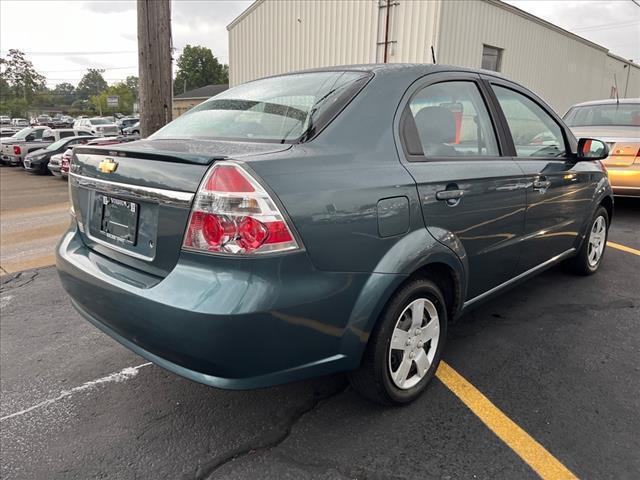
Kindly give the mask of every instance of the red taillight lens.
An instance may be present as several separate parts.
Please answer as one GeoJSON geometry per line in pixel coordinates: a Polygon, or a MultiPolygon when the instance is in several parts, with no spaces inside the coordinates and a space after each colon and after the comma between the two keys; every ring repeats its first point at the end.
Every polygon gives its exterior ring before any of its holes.
{"type": "Polygon", "coordinates": [[[234,166],[227,165],[223,165],[214,169],[207,181],[205,189],[210,191],[225,192],[253,192],[255,191],[251,184],[234,166]]]}
{"type": "Polygon", "coordinates": [[[273,200],[260,184],[241,166],[232,162],[219,162],[214,165],[203,182],[196,195],[182,248],[189,250],[230,254],[254,254],[276,252],[297,249],[298,245],[280,211],[273,200]]]}
{"type": "Polygon", "coordinates": [[[13,146],[13,149],[14,155],[20,155],[21,153],[21,148],[18,146],[13,146]]]}

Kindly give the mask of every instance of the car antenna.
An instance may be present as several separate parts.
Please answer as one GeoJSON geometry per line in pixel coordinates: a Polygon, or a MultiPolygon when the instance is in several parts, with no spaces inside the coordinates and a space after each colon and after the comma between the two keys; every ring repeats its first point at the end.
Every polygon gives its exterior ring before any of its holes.
{"type": "Polygon", "coordinates": [[[437,64],[435,55],[435,51],[433,45],[431,45],[431,50],[432,60],[433,64],[437,64]]]}
{"type": "Polygon", "coordinates": [[[616,105],[619,106],[619,99],[617,82],[617,78],[615,72],[614,74],[614,81],[615,89],[616,101],[616,105]]]}

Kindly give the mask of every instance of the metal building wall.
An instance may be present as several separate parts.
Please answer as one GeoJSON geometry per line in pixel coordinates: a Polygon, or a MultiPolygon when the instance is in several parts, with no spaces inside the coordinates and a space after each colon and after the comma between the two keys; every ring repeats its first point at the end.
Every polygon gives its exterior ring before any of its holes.
{"type": "Polygon", "coordinates": [[[376,42],[378,23],[378,5],[375,0],[355,1],[333,0],[306,1],[302,0],[259,0],[228,26],[229,36],[229,52],[230,84],[235,85],[260,77],[307,68],[347,64],[376,62],[376,42]]]}
{"type": "Polygon", "coordinates": [[[503,48],[501,74],[524,85],[542,97],[562,115],[574,103],[596,99],[609,98],[616,74],[619,92],[624,92],[624,84],[621,88],[621,75],[631,70],[627,96],[639,96],[640,81],[633,84],[632,78],[638,79],[640,68],[632,64],[624,68],[625,63],[608,54],[607,49],[582,39],[543,21],[532,17],[504,3],[491,0],[480,1],[448,0],[442,6],[437,47],[438,62],[477,68],[481,66],[483,44],[503,48]]]}
{"type": "MultiPolygon", "coordinates": [[[[562,115],[573,103],[610,97],[615,75],[620,96],[636,97],[640,97],[640,67],[608,53],[607,49],[583,39],[497,0],[391,0],[388,40],[388,63],[407,62],[431,63],[431,46],[434,45],[437,63],[481,68],[483,43],[503,49],[501,74],[530,88],[546,100],[562,115]]],[[[386,0],[258,0],[229,25],[230,83],[234,85],[260,77],[307,68],[346,64],[383,62],[386,24],[386,0]]]]}

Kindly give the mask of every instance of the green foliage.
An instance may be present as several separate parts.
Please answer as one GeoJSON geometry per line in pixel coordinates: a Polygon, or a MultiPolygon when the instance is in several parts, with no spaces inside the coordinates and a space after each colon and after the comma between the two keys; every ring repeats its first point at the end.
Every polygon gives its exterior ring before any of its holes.
{"type": "MultiPolygon", "coordinates": [[[[25,100],[30,101],[38,90],[45,87],[45,77],[36,71],[31,61],[27,60],[24,53],[16,49],[10,49],[6,58],[0,60],[2,67],[2,72],[1,76],[4,83],[4,87],[8,90],[7,94],[16,97],[21,97],[25,100]]],[[[4,94],[2,100],[5,101],[4,94]]]]}
{"type": "Polygon", "coordinates": [[[0,114],[9,116],[14,117],[25,117],[28,107],[28,103],[25,99],[20,97],[16,97],[8,98],[3,96],[0,100],[0,114]]]}
{"type": "Polygon", "coordinates": [[[98,69],[88,69],[86,74],[82,78],[78,84],[76,91],[79,98],[82,99],[89,99],[90,97],[98,95],[102,92],[107,89],[108,85],[103,76],[104,70],[98,69]]]}
{"type": "Polygon", "coordinates": [[[178,71],[174,81],[174,94],[178,94],[197,88],[212,84],[223,84],[228,83],[228,66],[221,64],[208,47],[186,45],[177,62],[178,71]]]}
{"type": "Polygon", "coordinates": [[[134,99],[138,99],[139,89],[139,78],[136,76],[130,76],[126,77],[125,82],[124,82],[130,90],[133,95],[134,99]]]}

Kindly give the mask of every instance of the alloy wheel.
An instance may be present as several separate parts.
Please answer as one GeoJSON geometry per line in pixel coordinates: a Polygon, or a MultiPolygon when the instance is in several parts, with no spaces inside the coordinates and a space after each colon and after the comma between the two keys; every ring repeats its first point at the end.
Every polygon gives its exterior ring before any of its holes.
{"type": "Polygon", "coordinates": [[[388,366],[391,379],[397,387],[404,390],[412,388],[424,378],[433,362],[440,337],[440,324],[437,309],[433,302],[425,298],[419,298],[410,303],[403,311],[399,317],[394,328],[388,355],[388,366]]]}
{"type": "Polygon", "coordinates": [[[606,221],[604,217],[600,215],[595,220],[592,227],[589,238],[588,253],[587,258],[590,267],[595,267],[598,263],[604,250],[606,239],[606,221]]]}

